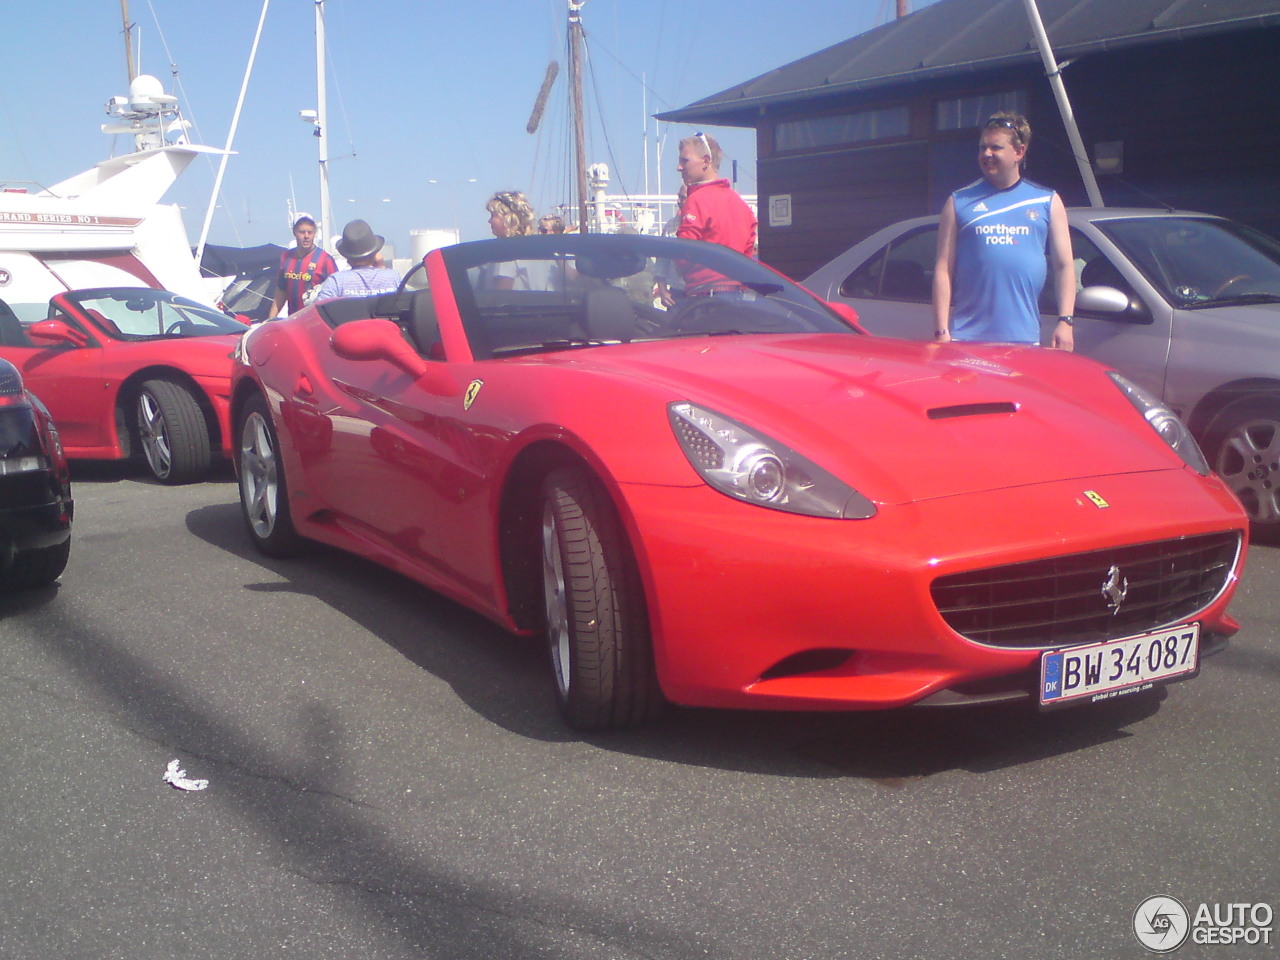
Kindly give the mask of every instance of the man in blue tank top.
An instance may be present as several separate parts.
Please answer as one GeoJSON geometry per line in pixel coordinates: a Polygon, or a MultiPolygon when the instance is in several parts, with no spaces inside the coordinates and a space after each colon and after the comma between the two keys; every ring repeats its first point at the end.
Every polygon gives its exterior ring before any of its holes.
{"type": "Polygon", "coordinates": [[[1057,193],[1023,178],[1022,167],[1030,137],[1030,125],[1019,114],[997,113],[985,123],[980,138],[979,163],[983,178],[953,193],[942,209],[933,287],[936,340],[981,341],[1038,344],[1040,340],[1038,299],[1046,279],[1046,243],[1055,283],[1059,318],[1052,336],[1052,347],[1071,351],[1076,280],[1065,208],[1057,193]]]}

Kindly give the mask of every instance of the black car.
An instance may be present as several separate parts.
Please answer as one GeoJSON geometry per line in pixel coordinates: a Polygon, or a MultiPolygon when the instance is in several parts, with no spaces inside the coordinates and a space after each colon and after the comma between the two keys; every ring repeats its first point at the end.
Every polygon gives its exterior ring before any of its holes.
{"type": "Polygon", "coordinates": [[[69,560],[73,506],[69,469],[55,426],[45,406],[26,390],[17,368],[0,358],[0,593],[48,585],[60,576],[69,560]]]}

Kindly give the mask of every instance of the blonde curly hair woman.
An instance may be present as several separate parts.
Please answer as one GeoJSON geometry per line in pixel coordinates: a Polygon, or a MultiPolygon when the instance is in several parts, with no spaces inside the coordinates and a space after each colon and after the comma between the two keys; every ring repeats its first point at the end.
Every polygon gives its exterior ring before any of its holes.
{"type": "Polygon", "coordinates": [[[489,225],[494,237],[531,236],[535,231],[536,218],[533,208],[522,191],[498,191],[487,202],[485,208],[490,214],[489,225]]]}

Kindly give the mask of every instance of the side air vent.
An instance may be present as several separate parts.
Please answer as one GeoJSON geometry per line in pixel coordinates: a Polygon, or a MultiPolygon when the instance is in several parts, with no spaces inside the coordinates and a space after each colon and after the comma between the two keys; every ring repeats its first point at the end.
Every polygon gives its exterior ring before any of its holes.
{"type": "Polygon", "coordinates": [[[928,418],[933,420],[999,414],[1009,414],[1016,413],[1018,408],[1016,404],[1011,402],[988,402],[956,405],[934,408],[927,411],[928,418]]]}

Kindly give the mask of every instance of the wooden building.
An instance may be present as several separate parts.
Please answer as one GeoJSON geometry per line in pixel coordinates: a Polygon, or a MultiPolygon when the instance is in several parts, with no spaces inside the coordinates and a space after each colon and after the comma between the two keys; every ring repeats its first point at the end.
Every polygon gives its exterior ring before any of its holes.
{"type": "MultiPolygon", "coordinates": [[[[1007,109],[1026,114],[1034,129],[1025,175],[1059,190],[1068,205],[1087,205],[1087,195],[1022,0],[941,0],[931,6],[659,118],[693,125],[750,127],[756,129],[761,258],[791,276],[802,277],[850,245],[895,220],[938,211],[948,193],[977,177],[977,128],[994,110],[1007,109]]],[[[1174,207],[1224,214],[1280,236],[1280,0],[1037,0],[1105,205],[1174,207]]]]}

